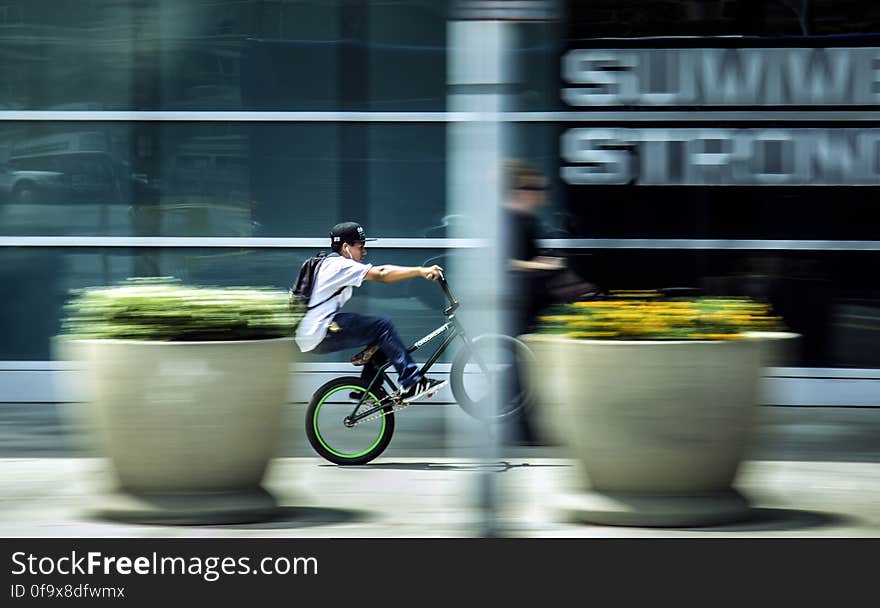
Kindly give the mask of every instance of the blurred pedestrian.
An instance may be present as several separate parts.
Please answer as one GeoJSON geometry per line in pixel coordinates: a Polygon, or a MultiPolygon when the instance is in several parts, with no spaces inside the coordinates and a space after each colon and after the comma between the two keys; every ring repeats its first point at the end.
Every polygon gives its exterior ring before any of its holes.
{"type": "MultiPolygon", "coordinates": [[[[533,330],[540,312],[549,305],[595,294],[598,288],[567,269],[566,260],[562,257],[543,255],[537,242],[544,232],[538,213],[547,203],[547,181],[542,171],[530,163],[520,160],[509,160],[504,163],[503,244],[505,271],[511,307],[508,311],[508,334],[514,336],[529,333],[533,330]]],[[[528,445],[543,445],[543,439],[539,437],[530,415],[529,403],[513,419],[508,429],[508,441],[528,445]]],[[[519,370],[516,386],[512,390],[514,395],[520,395],[524,370],[519,370]]]]}
{"type": "Polygon", "coordinates": [[[538,213],[547,203],[547,182],[542,172],[532,164],[519,160],[507,160],[504,165],[505,198],[503,208],[503,231],[507,278],[519,304],[516,308],[513,329],[519,333],[526,333],[534,322],[538,312],[549,302],[545,287],[550,278],[566,267],[565,258],[541,255],[537,242],[542,232],[538,213]]]}
{"type": "MultiPolygon", "coordinates": [[[[547,203],[546,191],[547,183],[543,173],[532,164],[519,160],[507,160],[503,167],[504,200],[503,204],[502,239],[504,270],[509,297],[505,300],[511,304],[507,312],[507,334],[517,336],[529,332],[544,302],[541,289],[546,273],[558,271],[566,266],[562,258],[541,255],[537,241],[541,232],[538,213],[547,203]]],[[[531,404],[525,404],[507,424],[504,440],[509,443],[528,445],[538,445],[542,444],[530,414],[531,404]]],[[[525,370],[518,369],[515,384],[505,398],[515,399],[521,392],[525,370]]]]}

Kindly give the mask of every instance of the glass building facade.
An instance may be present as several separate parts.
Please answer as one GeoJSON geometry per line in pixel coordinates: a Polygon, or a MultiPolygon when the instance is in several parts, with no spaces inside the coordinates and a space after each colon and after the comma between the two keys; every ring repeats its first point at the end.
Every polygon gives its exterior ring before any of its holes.
{"type": "MultiPolygon", "coordinates": [[[[341,220],[359,220],[378,239],[367,261],[406,264],[444,261],[458,254],[448,237],[482,233],[465,215],[450,212],[450,97],[448,24],[460,3],[423,0],[104,1],[0,0],[0,219],[1,361],[45,361],[70,289],[119,281],[132,276],[174,276],[199,284],[288,286],[303,259],[322,248],[329,227],[341,220]]],[[[518,20],[510,60],[515,75],[505,93],[512,142],[503,154],[533,161],[551,176],[551,203],[544,213],[546,246],[568,257],[573,268],[607,289],[694,286],[710,292],[768,297],[791,328],[805,336],[796,366],[824,368],[880,369],[880,293],[875,270],[880,262],[878,182],[797,184],[653,183],[642,175],[621,183],[582,183],[565,178],[564,168],[573,164],[596,174],[597,166],[566,157],[565,140],[576,129],[767,129],[820,129],[825,133],[880,129],[880,116],[863,104],[790,105],[784,119],[761,104],[652,106],[627,103],[612,107],[573,105],[562,93],[573,85],[564,72],[565,56],[577,49],[724,48],[879,48],[880,9],[868,2],[737,0],[573,0],[551,4],[554,17],[518,20]]],[[[441,300],[435,286],[408,282],[364,288],[346,308],[394,317],[405,339],[415,339],[437,325],[441,300]]],[[[658,58],[647,91],[669,93],[668,65],[658,58]]],[[[766,173],[784,175],[786,155],[767,143],[766,173]]],[[[728,144],[719,136],[700,153],[720,154],[728,144]]],[[[670,167],[689,151],[673,144],[668,151],[670,167]]],[[[880,172],[877,149],[868,174],[880,172]]],[[[630,141],[616,151],[634,154],[630,141]]],[[[344,362],[347,353],[322,358],[344,362]]]]}

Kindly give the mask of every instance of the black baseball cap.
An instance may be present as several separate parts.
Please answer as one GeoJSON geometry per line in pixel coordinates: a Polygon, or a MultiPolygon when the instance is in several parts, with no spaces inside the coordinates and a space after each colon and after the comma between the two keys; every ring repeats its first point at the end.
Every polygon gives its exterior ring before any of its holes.
{"type": "Polygon", "coordinates": [[[359,242],[375,241],[375,238],[367,238],[362,226],[355,222],[343,222],[335,225],[330,231],[331,243],[331,248],[337,250],[341,247],[343,243],[352,244],[359,242]]]}

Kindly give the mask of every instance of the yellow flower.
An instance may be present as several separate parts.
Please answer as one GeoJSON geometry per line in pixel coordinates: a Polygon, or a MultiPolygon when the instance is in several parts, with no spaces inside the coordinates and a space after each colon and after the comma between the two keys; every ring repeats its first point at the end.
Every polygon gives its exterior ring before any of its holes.
{"type": "Polygon", "coordinates": [[[664,300],[662,294],[652,290],[626,290],[611,292],[612,299],[580,302],[560,307],[551,314],[539,318],[546,331],[563,331],[572,337],[663,338],[690,339],[733,339],[743,332],[754,329],[771,329],[784,327],[782,319],[773,315],[769,305],[744,298],[705,297],[688,300],[664,300]]]}

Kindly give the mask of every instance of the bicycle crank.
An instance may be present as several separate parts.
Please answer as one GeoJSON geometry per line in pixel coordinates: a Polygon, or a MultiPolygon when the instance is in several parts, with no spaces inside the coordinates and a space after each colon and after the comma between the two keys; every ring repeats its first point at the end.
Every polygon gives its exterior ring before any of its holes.
{"type": "MultiPolygon", "coordinates": [[[[353,428],[353,427],[366,422],[377,420],[387,415],[387,414],[397,412],[402,410],[409,406],[413,402],[404,402],[392,400],[393,406],[391,410],[378,412],[378,413],[352,423],[348,417],[344,420],[344,425],[348,428],[353,428]]],[[[436,393],[436,391],[427,394],[425,398],[432,398],[436,393]]]]}

